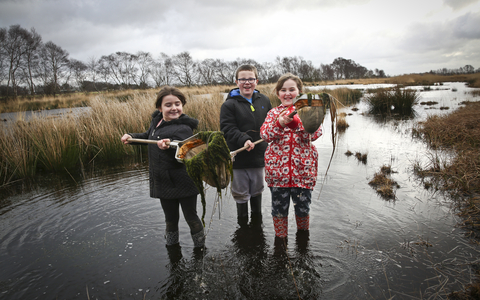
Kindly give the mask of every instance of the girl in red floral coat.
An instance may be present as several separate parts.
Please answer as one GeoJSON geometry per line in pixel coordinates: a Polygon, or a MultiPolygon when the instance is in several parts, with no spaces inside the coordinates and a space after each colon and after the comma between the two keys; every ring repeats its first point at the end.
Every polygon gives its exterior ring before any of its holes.
{"type": "Polygon", "coordinates": [[[287,116],[294,110],[293,101],[303,90],[303,84],[300,78],[292,74],[288,73],[278,79],[275,90],[282,104],[270,110],[261,129],[260,136],[269,144],[265,153],[265,178],[272,195],[272,213],[276,237],[285,238],[288,233],[288,214],[291,198],[294,204],[297,227],[297,231],[309,231],[309,215],[311,199],[311,193],[316,183],[318,153],[312,142],[319,138],[322,134],[321,126],[313,135],[306,132],[297,114],[292,117],[287,116]]]}

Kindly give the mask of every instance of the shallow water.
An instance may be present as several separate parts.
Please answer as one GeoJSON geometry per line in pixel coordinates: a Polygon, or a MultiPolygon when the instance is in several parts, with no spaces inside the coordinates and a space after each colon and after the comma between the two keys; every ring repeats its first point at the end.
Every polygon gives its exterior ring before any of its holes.
{"type": "MultiPolygon", "coordinates": [[[[208,189],[206,210],[207,250],[201,254],[194,251],[187,225],[182,217],[180,224],[180,248],[167,250],[164,244],[164,217],[159,201],[148,197],[148,172],[144,164],[108,168],[99,166],[82,180],[66,178],[43,178],[33,187],[4,192],[0,198],[0,298],[5,299],[344,299],[437,299],[469,282],[474,276],[470,264],[478,261],[479,247],[469,243],[462,230],[455,226],[459,220],[450,207],[451,202],[442,195],[426,190],[413,174],[413,162],[424,160],[429,151],[423,143],[411,137],[412,124],[431,115],[449,112],[438,107],[449,106],[451,111],[466,99],[479,101],[464,93],[467,89],[460,82],[442,85],[446,90],[422,92],[422,100],[435,99],[439,104],[434,106],[418,105],[415,120],[379,120],[361,113],[367,109],[363,103],[357,104],[358,112],[347,108],[349,128],[338,136],[337,146],[328,172],[325,176],[332,150],[330,123],[326,118],[324,136],[315,142],[319,153],[319,173],[311,207],[310,236],[297,236],[293,208],[290,208],[287,255],[275,243],[273,226],[270,214],[270,193],[268,189],[263,193],[263,227],[244,228],[237,227],[234,201],[227,191],[218,202],[213,189],[208,189]],[[391,165],[395,173],[391,177],[400,184],[395,201],[385,201],[367,184],[384,164],[391,165]],[[365,164],[345,154],[346,150],[369,154],[365,164]]],[[[203,211],[199,202],[198,211],[203,211]]]]}

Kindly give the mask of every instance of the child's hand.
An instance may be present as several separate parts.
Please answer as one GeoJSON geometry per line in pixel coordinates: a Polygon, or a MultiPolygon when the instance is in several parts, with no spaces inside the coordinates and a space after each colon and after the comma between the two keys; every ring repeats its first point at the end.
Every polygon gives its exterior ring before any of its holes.
{"type": "Polygon", "coordinates": [[[246,151],[250,151],[254,149],[255,145],[251,140],[247,140],[244,145],[244,147],[248,147],[246,149],[246,151]]]}
{"type": "Polygon", "coordinates": [[[165,150],[169,148],[170,143],[170,139],[162,139],[158,141],[157,144],[160,149],[165,150]]]}
{"type": "Polygon", "coordinates": [[[297,114],[295,114],[292,121],[286,124],[286,126],[288,126],[291,130],[292,128],[292,130],[297,128],[300,122],[300,120],[297,114]]]}
{"type": "Polygon", "coordinates": [[[124,144],[128,144],[131,143],[127,140],[130,138],[133,138],[129,135],[127,134],[124,134],[121,139],[121,140],[124,144]]]}
{"type": "Polygon", "coordinates": [[[286,123],[287,124],[293,121],[293,117],[290,117],[288,116],[290,112],[288,110],[284,110],[279,116],[278,120],[280,124],[282,127],[286,127],[286,123]]]}

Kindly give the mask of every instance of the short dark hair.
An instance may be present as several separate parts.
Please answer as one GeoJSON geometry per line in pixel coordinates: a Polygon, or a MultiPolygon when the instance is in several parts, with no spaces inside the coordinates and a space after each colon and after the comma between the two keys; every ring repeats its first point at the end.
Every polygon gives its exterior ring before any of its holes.
{"type": "Polygon", "coordinates": [[[243,65],[238,68],[236,72],[236,80],[238,80],[238,76],[239,72],[244,71],[250,71],[254,72],[256,80],[257,78],[258,80],[258,72],[256,67],[252,65],[246,64],[248,65],[243,65]]]}
{"type": "Polygon", "coordinates": [[[186,98],[184,94],[177,88],[170,86],[166,86],[160,90],[157,96],[155,106],[156,104],[156,109],[157,108],[161,107],[162,103],[164,97],[170,95],[176,96],[181,102],[183,106],[186,104],[186,98]]]}
{"type": "Polygon", "coordinates": [[[300,93],[303,93],[303,83],[301,79],[297,76],[291,73],[286,73],[279,78],[274,89],[275,92],[278,96],[278,93],[282,88],[285,82],[290,79],[294,81],[295,82],[300,93]]]}

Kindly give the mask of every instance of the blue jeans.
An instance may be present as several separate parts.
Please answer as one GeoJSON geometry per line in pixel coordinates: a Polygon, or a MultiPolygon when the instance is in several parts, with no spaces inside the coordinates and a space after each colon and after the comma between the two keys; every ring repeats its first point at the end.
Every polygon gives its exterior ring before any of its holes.
{"type": "Polygon", "coordinates": [[[272,196],[272,216],[277,217],[287,217],[289,209],[290,203],[290,198],[291,196],[294,205],[295,215],[299,217],[305,217],[309,215],[311,200],[311,190],[302,188],[298,188],[294,187],[290,188],[270,187],[271,192],[272,196]]]}

